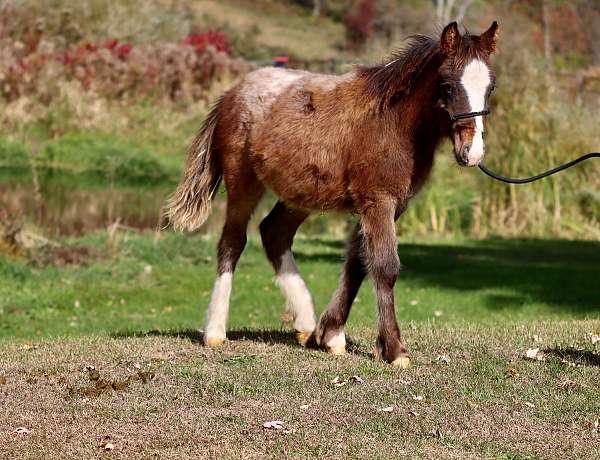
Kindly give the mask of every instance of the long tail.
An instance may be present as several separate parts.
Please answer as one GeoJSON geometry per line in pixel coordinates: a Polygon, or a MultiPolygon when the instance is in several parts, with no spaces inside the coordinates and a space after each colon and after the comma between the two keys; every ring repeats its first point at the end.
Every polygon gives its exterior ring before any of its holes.
{"type": "Polygon", "coordinates": [[[192,231],[198,229],[206,220],[210,212],[212,198],[220,183],[222,176],[222,170],[220,162],[213,145],[213,138],[217,122],[221,99],[213,107],[204,122],[202,127],[189,147],[186,165],[182,178],[176,190],[169,198],[166,204],[165,215],[172,227],[178,231],[188,230],[192,231]]]}

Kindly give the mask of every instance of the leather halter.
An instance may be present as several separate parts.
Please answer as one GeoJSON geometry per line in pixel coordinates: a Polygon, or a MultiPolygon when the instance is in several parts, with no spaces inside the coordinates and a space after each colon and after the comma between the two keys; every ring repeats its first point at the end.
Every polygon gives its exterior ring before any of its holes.
{"type": "Polygon", "coordinates": [[[490,111],[491,110],[487,109],[482,111],[476,112],[468,112],[457,114],[450,114],[449,112],[450,119],[454,122],[459,120],[473,118],[478,116],[482,116],[490,114],[490,111]]]}

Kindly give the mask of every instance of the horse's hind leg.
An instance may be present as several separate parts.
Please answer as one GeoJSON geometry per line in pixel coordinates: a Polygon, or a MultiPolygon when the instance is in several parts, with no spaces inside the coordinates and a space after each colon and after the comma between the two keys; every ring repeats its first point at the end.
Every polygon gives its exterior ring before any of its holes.
{"type": "Polygon", "coordinates": [[[345,262],[339,285],[330,302],[328,307],[321,317],[316,335],[316,341],[327,349],[331,354],[341,354],[345,352],[346,343],[344,329],[352,304],[365,277],[367,272],[362,255],[363,238],[360,229],[360,224],[356,224],[348,242],[345,262]]]}
{"type": "Polygon", "coordinates": [[[206,345],[213,346],[222,344],[226,336],[226,327],[232,283],[233,273],[240,256],[246,244],[246,232],[248,222],[256,205],[265,191],[253,172],[249,171],[245,174],[239,174],[232,183],[227,183],[227,189],[228,193],[226,219],[218,246],[218,264],[217,275],[207,313],[204,335],[204,341],[206,345]]]}
{"type": "Polygon", "coordinates": [[[263,243],[267,256],[276,271],[277,282],[286,298],[286,307],[292,314],[294,319],[293,326],[296,331],[296,336],[299,343],[304,346],[312,334],[316,324],[313,299],[297,269],[291,250],[293,239],[298,228],[308,215],[305,211],[287,208],[284,203],[278,202],[270,213],[260,224],[260,230],[263,243]]]}

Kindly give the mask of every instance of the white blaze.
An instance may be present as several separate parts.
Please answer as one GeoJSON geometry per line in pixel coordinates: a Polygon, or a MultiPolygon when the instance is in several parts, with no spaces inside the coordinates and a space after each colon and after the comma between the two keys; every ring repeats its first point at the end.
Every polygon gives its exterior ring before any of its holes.
{"type": "Polygon", "coordinates": [[[226,333],[226,325],[229,307],[230,298],[232,287],[232,273],[226,272],[217,277],[212,293],[210,302],[207,313],[206,324],[204,333],[206,338],[225,339],[226,333]]]}
{"type": "MultiPolygon", "coordinates": [[[[466,92],[470,107],[470,112],[477,112],[485,110],[486,94],[491,81],[490,71],[487,65],[482,61],[478,59],[473,59],[464,69],[461,79],[461,83],[466,92]]],[[[482,159],[485,152],[485,148],[483,140],[483,133],[484,129],[482,116],[477,116],[475,119],[476,128],[471,147],[468,154],[468,161],[469,165],[475,165],[482,159]]]]}

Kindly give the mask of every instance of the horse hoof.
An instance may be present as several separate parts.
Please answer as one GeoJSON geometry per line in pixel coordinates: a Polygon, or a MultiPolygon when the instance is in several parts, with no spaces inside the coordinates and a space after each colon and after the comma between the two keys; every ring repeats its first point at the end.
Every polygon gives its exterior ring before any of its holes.
{"type": "Polygon", "coordinates": [[[217,347],[223,345],[224,341],[224,339],[217,337],[208,337],[204,339],[204,342],[205,346],[210,347],[217,347]]]}
{"type": "Polygon", "coordinates": [[[346,349],[345,346],[340,346],[336,347],[326,347],[327,354],[328,353],[332,355],[342,355],[346,353],[346,349]]]}
{"type": "Polygon", "coordinates": [[[310,333],[299,331],[295,331],[295,332],[297,343],[303,347],[305,347],[310,339],[312,334],[310,333]]]}
{"type": "Polygon", "coordinates": [[[399,357],[394,360],[390,363],[392,366],[400,368],[405,369],[409,368],[411,366],[411,362],[409,357],[408,357],[402,356],[404,357],[399,357]]]}

